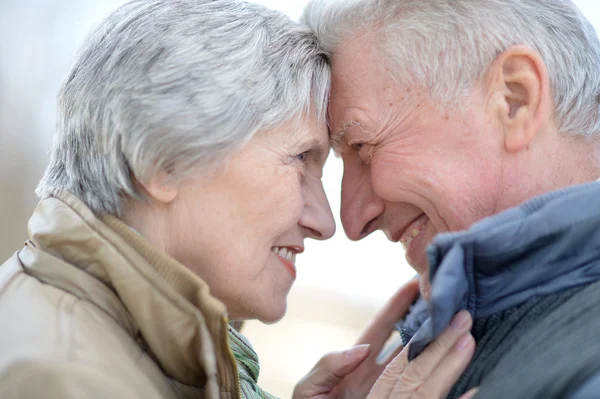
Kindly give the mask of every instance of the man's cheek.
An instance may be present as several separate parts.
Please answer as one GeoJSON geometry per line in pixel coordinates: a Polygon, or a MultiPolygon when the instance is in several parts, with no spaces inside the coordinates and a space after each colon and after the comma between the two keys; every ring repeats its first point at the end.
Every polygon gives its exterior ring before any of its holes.
{"type": "Polygon", "coordinates": [[[402,180],[402,170],[400,165],[390,162],[374,162],[371,166],[371,177],[373,188],[376,194],[385,201],[394,202],[400,202],[402,199],[402,192],[406,189],[406,184],[402,180]]]}

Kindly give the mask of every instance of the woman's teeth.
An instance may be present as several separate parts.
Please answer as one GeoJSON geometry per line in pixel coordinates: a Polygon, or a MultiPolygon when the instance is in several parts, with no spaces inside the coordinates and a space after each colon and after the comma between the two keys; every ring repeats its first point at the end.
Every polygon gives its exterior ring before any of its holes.
{"type": "Polygon", "coordinates": [[[296,253],[284,247],[273,247],[272,250],[275,254],[292,262],[293,263],[295,263],[296,257],[296,253]]]}

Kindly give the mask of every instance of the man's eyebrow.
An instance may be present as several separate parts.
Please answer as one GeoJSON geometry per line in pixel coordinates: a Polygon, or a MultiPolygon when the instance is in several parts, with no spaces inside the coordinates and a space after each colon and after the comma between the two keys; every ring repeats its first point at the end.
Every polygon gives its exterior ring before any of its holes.
{"type": "Polygon", "coordinates": [[[334,132],[330,133],[330,141],[331,145],[335,152],[339,152],[340,146],[341,141],[345,135],[347,130],[348,129],[353,126],[360,126],[359,122],[355,120],[347,120],[334,132]]]}

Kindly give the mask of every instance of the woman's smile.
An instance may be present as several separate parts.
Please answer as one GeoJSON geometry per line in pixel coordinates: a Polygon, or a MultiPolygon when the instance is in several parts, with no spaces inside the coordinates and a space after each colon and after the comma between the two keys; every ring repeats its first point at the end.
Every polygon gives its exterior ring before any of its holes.
{"type": "Polygon", "coordinates": [[[296,255],[303,252],[303,247],[277,247],[272,248],[271,250],[290,273],[295,280],[297,273],[297,269],[295,265],[296,255]]]}
{"type": "Polygon", "coordinates": [[[289,251],[285,248],[280,248],[275,247],[272,250],[280,261],[290,273],[295,280],[297,271],[295,264],[295,255],[293,252],[289,251]]]}

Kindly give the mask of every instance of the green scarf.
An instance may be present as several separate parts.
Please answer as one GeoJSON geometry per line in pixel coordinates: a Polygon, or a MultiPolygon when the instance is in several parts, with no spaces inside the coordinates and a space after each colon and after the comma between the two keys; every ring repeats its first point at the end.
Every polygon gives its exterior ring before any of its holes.
{"type": "Polygon", "coordinates": [[[240,387],[243,399],[278,399],[271,395],[259,388],[257,383],[260,370],[258,357],[247,338],[230,326],[229,329],[229,343],[237,363],[238,372],[240,379],[240,387]]]}

